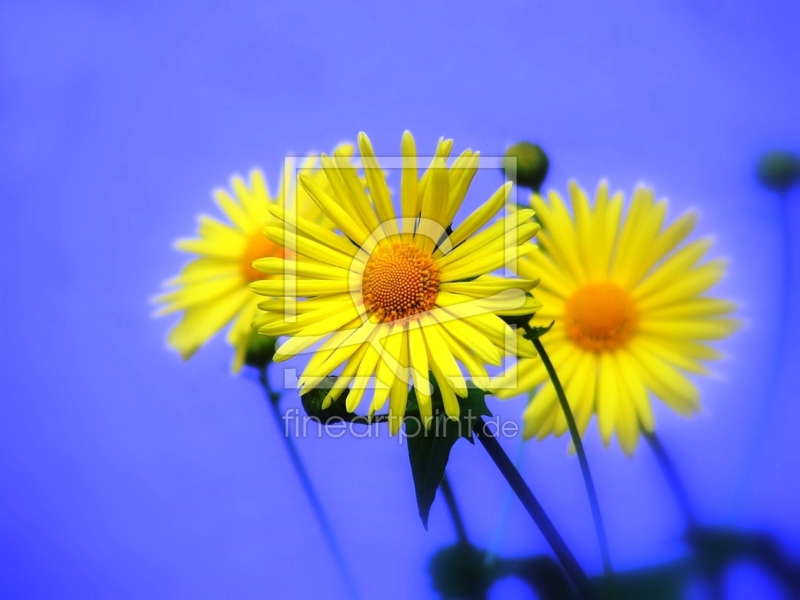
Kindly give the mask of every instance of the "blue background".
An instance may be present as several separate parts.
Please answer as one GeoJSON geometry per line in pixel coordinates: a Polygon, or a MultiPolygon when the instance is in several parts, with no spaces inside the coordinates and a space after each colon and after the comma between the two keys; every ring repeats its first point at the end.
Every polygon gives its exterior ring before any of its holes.
{"type": "MultiPolygon", "coordinates": [[[[571,177],[592,190],[602,176],[627,193],[641,180],[670,198],[672,218],[691,205],[702,210],[699,232],[716,234],[714,254],[731,257],[730,272],[717,293],[741,301],[745,328],[720,346],[731,358],[715,366],[720,378],[701,380],[705,412],[690,421],[657,407],[658,427],[704,520],[723,524],[732,513],[732,496],[774,362],[779,327],[795,339],[799,322],[779,323],[776,311],[781,283],[778,200],[752,177],[756,156],[775,145],[800,150],[800,43],[796,3],[756,0],[737,2],[506,2],[480,8],[464,3],[403,2],[394,8],[374,3],[49,2],[6,0],[0,5],[0,165],[2,402],[0,412],[0,594],[33,597],[344,597],[345,591],[255,381],[229,375],[230,349],[218,338],[185,365],[164,344],[170,320],[152,320],[149,299],[186,259],[169,248],[173,239],[194,232],[196,213],[214,211],[209,192],[234,174],[261,165],[274,187],[285,153],[328,149],[364,130],[381,153],[396,154],[403,129],[413,131],[424,153],[442,134],[491,156],[522,137],[542,143],[553,161],[547,185],[563,191],[571,177]]],[[[301,447],[366,598],[434,597],[424,566],[434,550],[455,538],[442,502],[436,501],[427,534],[417,517],[405,448],[385,436],[377,440],[302,439],[301,447]]],[[[647,447],[628,460],[615,444],[605,451],[593,426],[586,440],[617,569],[642,566],[682,555],[681,517],[647,447]]],[[[797,369],[784,373],[764,445],[735,523],[770,530],[798,557],[800,537],[797,369]]],[[[523,472],[580,560],[593,573],[601,568],[577,461],[566,454],[564,438],[527,445],[523,472]]],[[[488,545],[507,489],[481,448],[459,443],[452,458],[452,479],[474,541],[488,545]]],[[[546,551],[546,545],[516,501],[500,552],[507,556],[546,551]]],[[[778,593],[761,574],[745,566],[726,581],[731,598],[772,597],[778,593]]],[[[492,598],[529,597],[521,584],[509,581],[494,588],[492,598]]],[[[491,403],[503,416],[519,416],[523,400],[491,403]]],[[[800,223],[800,197],[791,196],[791,229],[800,223]]],[[[798,364],[796,343],[787,364],[798,364]]],[[[485,189],[501,182],[493,173],[485,189]]]]}

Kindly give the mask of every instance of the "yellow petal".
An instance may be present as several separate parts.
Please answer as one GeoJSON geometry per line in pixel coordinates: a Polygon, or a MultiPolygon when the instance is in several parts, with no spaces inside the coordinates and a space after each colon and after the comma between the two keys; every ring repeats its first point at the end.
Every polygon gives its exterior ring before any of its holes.
{"type": "Polygon", "coordinates": [[[414,139],[410,132],[405,131],[402,138],[401,147],[402,162],[401,185],[401,215],[403,219],[403,232],[408,234],[412,233],[411,224],[420,214],[420,205],[417,188],[418,181],[417,153],[414,139]]]}
{"type": "Polygon", "coordinates": [[[276,275],[286,277],[299,277],[313,279],[346,280],[350,277],[350,271],[342,268],[314,261],[269,257],[253,261],[253,267],[259,271],[268,275],[276,275]]]}
{"type": "Polygon", "coordinates": [[[387,333],[383,341],[383,345],[376,371],[374,396],[369,411],[370,416],[384,407],[398,373],[401,369],[399,361],[399,357],[404,333],[403,323],[396,323],[387,328],[387,333]]]}
{"type": "Polygon", "coordinates": [[[663,361],[633,344],[629,348],[630,354],[639,366],[639,373],[646,386],[654,392],[658,397],[679,414],[689,415],[698,410],[699,404],[699,394],[695,386],[676,370],[663,361]]]}
{"type": "Polygon", "coordinates": [[[403,416],[405,415],[409,390],[408,369],[410,362],[408,351],[408,333],[407,326],[404,325],[400,336],[400,345],[398,356],[399,369],[397,373],[390,392],[389,425],[391,435],[396,435],[402,423],[403,416]]]}
{"type": "Polygon", "coordinates": [[[423,336],[416,321],[410,321],[408,331],[409,353],[412,378],[423,423],[428,424],[432,415],[432,408],[431,401],[432,389],[428,377],[428,357],[427,350],[423,336]]]}
{"type": "Polygon", "coordinates": [[[642,313],[685,300],[693,296],[701,294],[720,281],[727,269],[727,262],[721,259],[715,259],[685,274],[680,280],[672,282],[672,284],[661,289],[638,301],[638,308],[642,313]]]}
{"type": "Polygon", "coordinates": [[[188,359],[196,352],[198,348],[234,318],[234,317],[252,298],[250,291],[244,288],[222,296],[213,301],[185,311],[181,320],[178,324],[169,334],[168,343],[178,351],[184,359],[188,359]]]}
{"type": "Polygon", "coordinates": [[[261,280],[250,284],[251,289],[258,294],[266,296],[285,296],[289,294],[300,296],[328,295],[345,293],[350,291],[350,285],[348,281],[335,280],[307,279],[298,279],[295,281],[288,281],[284,279],[274,279],[270,280],[261,280]]]}
{"type": "Polygon", "coordinates": [[[283,247],[308,259],[349,271],[354,265],[354,260],[352,256],[344,254],[325,245],[304,237],[298,236],[279,227],[269,226],[264,229],[264,235],[271,241],[283,247]]]}
{"type": "Polygon", "coordinates": [[[739,327],[739,322],[734,319],[725,319],[670,320],[644,320],[638,325],[638,330],[643,334],[672,338],[695,340],[711,340],[722,339],[728,336],[739,327]]]}
{"type": "Polygon", "coordinates": [[[252,224],[249,217],[239,202],[235,201],[224,189],[216,189],[213,194],[216,201],[220,208],[235,226],[241,231],[247,233],[252,229],[252,224]]]}
{"type": "Polygon", "coordinates": [[[331,231],[325,227],[296,215],[294,211],[277,206],[272,206],[268,209],[271,215],[290,226],[298,235],[317,242],[348,256],[364,261],[360,249],[349,240],[331,231]]]}
{"type": "Polygon", "coordinates": [[[619,367],[617,354],[609,354],[611,359],[610,361],[616,376],[619,396],[617,409],[616,428],[618,440],[623,451],[627,456],[632,456],[637,446],[639,435],[639,424],[635,406],[635,401],[630,392],[630,388],[626,384],[625,379],[619,367]]]}
{"type": "Polygon", "coordinates": [[[484,275],[472,281],[466,282],[450,282],[439,285],[441,291],[468,295],[475,297],[484,297],[501,293],[506,290],[515,289],[526,291],[530,291],[538,284],[538,280],[533,280],[517,279],[484,275]]]}
{"type": "Polygon", "coordinates": [[[545,427],[548,421],[554,422],[556,417],[555,411],[559,410],[556,393],[552,385],[547,385],[541,387],[528,404],[523,414],[524,425],[523,430],[523,436],[527,439],[538,437],[545,427]]]}
{"type": "Polygon", "coordinates": [[[519,230],[524,227],[533,229],[534,235],[539,229],[539,225],[529,221],[534,214],[532,210],[525,209],[517,212],[511,216],[501,220],[469,239],[442,257],[436,260],[437,265],[441,268],[465,259],[472,259],[475,252],[487,253],[491,252],[502,251],[506,245],[513,247],[528,240],[531,236],[523,237],[519,230]]]}
{"type": "Polygon", "coordinates": [[[662,307],[656,310],[648,311],[647,318],[655,320],[686,319],[708,317],[715,317],[730,313],[736,310],[737,304],[729,301],[712,298],[692,298],[682,302],[662,307]]]}
{"type": "Polygon", "coordinates": [[[449,198],[449,177],[447,168],[442,158],[438,157],[433,160],[430,170],[430,182],[426,189],[421,208],[421,217],[415,238],[415,242],[424,253],[431,253],[449,223],[443,223],[448,206],[449,198]]]}
{"type": "Polygon", "coordinates": [[[650,402],[645,385],[642,379],[638,368],[635,361],[626,350],[619,350],[616,357],[619,373],[627,388],[630,399],[631,398],[642,427],[645,431],[652,432],[654,428],[654,418],[650,402]]]}
{"type": "Polygon", "coordinates": [[[448,207],[442,221],[445,226],[451,224],[458,210],[461,206],[464,200],[468,190],[478,170],[480,153],[477,152],[473,153],[469,150],[465,150],[455,161],[452,166],[449,173],[450,185],[450,194],[448,207]]]}
{"type": "Polygon", "coordinates": [[[670,286],[674,280],[682,277],[695,266],[700,259],[705,255],[712,245],[713,241],[709,237],[691,243],[665,260],[652,274],[647,277],[633,289],[633,298],[640,299],[670,286]]]}
{"type": "Polygon", "coordinates": [[[318,205],[320,209],[342,232],[359,246],[363,246],[368,240],[372,239],[371,231],[367,229],[356,219],[350,215],[319,185],[313,181],[310,177],[300,174],[299,179],[300,183],[307,191],[314,202],[318,205]]]}
{"type": "Polygon", "coordinates": [[[502,186],[482,205],[467,217],[453,232],[449,238],[450,243],[452,247],[456,247],[469,238],[477,231],[485,225],[504,205],[507,201],[511,191],[512,186],[512,182],[508,182],[502,186]]]}
{"type": "MultiPolygon", "coordinates": [[[[501,238],[498,251],[493,243],[487,245],[486,254],[482,253],[478,256],[470,256],[440,269],[440,277],[442,282],[449,282],[467,279],[490,273],[506,266],[513,269],[513,263],[535,250],[535,246],[529,244],[516,247],[505,247],[506,241],[501,238]],[[490,248],[496,251],[490,252],[490,248]]],[[[539,225],[531,224],[516,229],[518,244],[522,244],[536,234],[539,225]]]]}
{"type": "Polygon", "coordinates": [[[166,314],[209,303],[216,299],[238,290],[245,289],[246,285],[238,274],[224,278],[195,283],[167,293],[155,298],[156,303],[165,304],[158,314],[166,314]]]}
{"type": "Polygon", "coordinates": [[[358,142],[364,166],[364,170],[371,196],[376,208],[380,220],[383,224],[387,235],[393,235],[397,233],[397,228],[395,222],[395,214],[390,193],[385,176],[376,158],[369,138],[363,132],[358,135],[358,142]]]}
{"type": "Polygon", "coordinates": [[[597,404],[598,424],[601,436],[605,445],[608,446],[614,429],[621,400],[617,377],[613,368],[611,355],[603,352],[600,356],[598,372],[598,389],[597,404]]]}
{"type": "Polygon", "coordinates": [[[233,276],[241,273],[240,260],[212,258],[198,258],[193,260],[184,266],[179,275],[173,278],[165,284],[170,287],[180,286],[233,276]]]}
{"type": "Polygon", "coordinates": [[[466,383],[452,353],[439,332],[440,325],[429,316],[425,316],[419,321],[431,359],[429,363],[436,366],[437,370],[446,380],[438,380],[442,386],[446,385],[455,389],[459,396],[466,397],[467,393],[466,383]]]}
{"type": "Polygon", "coordinates": [[[578,254],[575,250],[577,244],[575,228],[563,201],[557,193],[551,192],[548,197],[550,202],[549,207],[540,196],[534,194],[531,199],[531,204],[534,210],[545,234],[539,236],[538,241],[541,246],[546,249],[551,257],[574,282],[581,283],[586,280],[586,274],[578,254]]]}

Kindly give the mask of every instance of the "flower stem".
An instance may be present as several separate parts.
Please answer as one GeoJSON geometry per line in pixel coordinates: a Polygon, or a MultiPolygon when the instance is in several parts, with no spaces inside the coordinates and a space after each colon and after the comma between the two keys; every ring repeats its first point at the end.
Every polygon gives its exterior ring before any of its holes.
{"type": "Polygon", "coordinates": [[[537,351],[546,369],[554,387],[568,426],[571,438],[577,454],[591,509],[595,529],[602,556],[605,573],[610,576],[613,572],[607,538],[597,495],[590,469],[581,438],[565,393],[554,367],[540,339],[534,335],[529,325],[525,323],[524,328],[530,336],[537,351]]]}
{"type": "Polygon", "coordinates": [[[455,498],[453,491],[446,476],[440,482],[440,488],[442,491],[449,511],[455,527],[459,543],[465,544],[469,544],[469,540],[466,531],[463,519],[455,498]]]}
{"type": "Polygon", "coordinates": [[[276,422],[279,432],[307,498],[310,504],[347,587],[350,597],[354,599],[359,598],[354,579],[345,561],[332,527],[297,449],[292,439],[284,429],[283,424],[283,417],[279,409],[280,394],[271,387],[268,377],[267,369],[260,369],[259,380],[266,394],[276,422]]]}
{"type": "MultiPolygon", "coordinates": [[[[502,541],[503,536],[508,525],[511,503],[514,496],[513,491],[509,488],[506,492],[501,508],[499,518],[493,534],[491,542],[485,556],[485,565],[489,565],[493,563],[497,560],[497,553],[502,541]]],[[[514,462],[515,467],[519,469],[523,459],[524,440],[520,436],[514,462]]]]}
{"type": "Polygon", "coordinates": [[[689,498],[675,467],[665,450],[660,440],[654,432],[645,432],[644,437],[650,446],[680,508],[683,514],[689,528],[695,527],[698,523],[689,498]]]}
{"type": "Polygon", "coordinates": [[[789,210],[789,199],[786,192],[778,194],[778,233],[780,248],[779,264],[780,276],[777,307],[774,314],[777,325],[777,334],[775,342],[775,353],[766,377],[765,392],[755,414],[753,432],[743,464],[739,471],[733,492],[729,520],[734,522],[740,514],[745,500],[748,486],[763,448],[780,390],[782,380],[788,366],[786,357],[789,353],[789,345],[792,338],[788,335],[790,323],[791,303],[793,282],[792,257],[791,222],[789,210]]]}
{"type": "Polygon", "coordinates": [[[573,555],[538,501],[514,465],[492,433],[487,427],[483,418],[479,417],[473,425],[473,431],[509,484],[551,547],[562,566],[583,598],[597,598],[597,594],[589,579],[573,555]]]}

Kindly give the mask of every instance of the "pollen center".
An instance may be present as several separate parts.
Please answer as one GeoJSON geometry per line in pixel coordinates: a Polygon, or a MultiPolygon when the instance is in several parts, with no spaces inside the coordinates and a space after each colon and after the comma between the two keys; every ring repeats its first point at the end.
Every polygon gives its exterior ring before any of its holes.
{"type": "Polygon", "coordinates": [[[410,243],[395,242],[378,248],[371,255],[363,273],[362,290],[365,305],[368,311],[380,321],[392,321],[405,318],[433,309],[439,291],[440,275],[432,257],[410,243]]]}
{"type": "Polygon", "coordinates": [[[572,340],[588,350],[597,352],[614,350],[624,345],[633,333],[638,320],[635,306],[629,294],[614,284],[606,282],[587,284],[578,289],[567,301],[565,313],[566,332],[572,340]]]}
{"type": "Polygon", "coordinates": [[[240,260],[240,270],[243,277],[249,282],[253,282],[267,278],[268,276],[254,268],[251,263],[258,259],[268,257],[284,257],[284,249],[267,238],[260,229],[251,235],[248,240],[240,260]]]}

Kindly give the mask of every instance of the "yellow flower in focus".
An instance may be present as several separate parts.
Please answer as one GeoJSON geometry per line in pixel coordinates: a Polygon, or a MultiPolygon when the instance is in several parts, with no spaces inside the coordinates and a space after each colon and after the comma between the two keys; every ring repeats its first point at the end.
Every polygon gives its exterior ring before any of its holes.
{"type": "MultiPolygon", "coordinates": [[[[274,220],[269,211],[272,206],[285,208],[287,200],[287,186],[284,180],[276,197],[270,195],[261,171],[255,170],[250,175],[249,185],[239,176],[232,177],[231,192],[219,188],[213,193],[217,204],[227,218],[226,223],[205,215],[200,216],[198,238],[178,240],[176,248],[195,255],[178,276],[166,283],[174,289],[156,298],[156,302],[163,305],[158,314],[163,315],[182,310],[182,318],[168,336],[168,343],[177,350],[184,359],[190,358],[201,346],[226,325],[231,324],[226,337],[235,350],[232,370],[237,373],[243,365],[252,330],[251,323],[257,312],[258,297],[250,290],[249,285],[268,276],[253,268],[252,261],[266,257],[284,257],[284,249],[262,235],[264,227],[274,220]]],[[[296,190],[297,211],[310,221],[327,227],[331,226],[304,190],[296,190]]],[[[308,156],[300,171],[323,186],[326,180],[315,156],[308,156]]],[[[352,147],[344,144],[338,151],[344,156],[352,155],[352,147]]]]}
{"type": "MultiPolygon", "coordinates": [[[[622,194],[609,198],[607,184],[601,183],[592,207],[582,189],[571,183],[572,215],[559,195],[551,191],[548,204],[536,194],[531,201],[543,228],[538,238],[542,251],[530,254],[520,264],[520,275],[542,280],[536,296],[544,305],[530,322],[534,325],[556,324],[543,339],[565,390],[582,436],[592,415],[596,413],[601,436],[607,446],[614,431],[624,452],[630,456],[636,448],[641,430],[653,431],[654,423],[649,394],[659,398],[679,414],[688,415],[699,409],[699,393],[685,373],[707,374],[702,362],[720,357],[707,343],[730,335],[737,327],[736,320],[724,317],[735,309],[735,304],[703,295],[725,275],[726,263],[719,259],[701,262],[713,242],[708,238],[683,244],[697,222],[696,212],[687,212],[665,228],[666,200],[655,202],[652,189],[636,188],[628,213],[624,215],[622,194]]],[[[524,413],[524,436],[543,438],[552,433],[560,437],[568,428],[554,389],[540,360],[523,360],[518,364],[516,388],[511,388],[503,376],[492,383],[498,396],[508,397],[539,387],[524,413]]]]}
{"type": "Polygon", "coordinates": [[[477,385],[489,385],[485,364],[500,365],[504,354],[536,355],[529,341],[521,340],[498,315],[532,314],[539,304],[527,293],[537,282],[490,275],[533,246],[528,242],[540,227],[531,221],[533,211],[525,210],[483,228],[506,205],[511,184],[502,186],[487,202],[452,228],[454,218],[478,168],[479,154],[466,149],[448,169],[445,162],[452,148],[452,140],[440,140],[430,167],[419,177],[415,141],[408,131],[403,135],[399,214],[395,209],[386,180],[366,134],[358,137],[368,191],[361,184],[357,170],[339,155],[321,158],[331,192],[311,177],[300,175],[300,181],[322,211],[339,229],[340,236],[276,206],[269,210],[284,223],[284,227],[266,227],[267,238],[291,251],[293,258],[272,257],[256,261],[253,266],[267,274],[284,277],[254,282],[251,289],[270,298],[259,305],[265,312],[252,323],[262,335],[290,337],[276,352],[276,362],[315,348],[300,380],[301,394],[317,387],[331,374],[339,375],[323,402],[324,409],[350,388],[345,407],[353,412],[369,387],[373,390],[369,411],[371,415],[389,402],[390,430],[396,432],[405,413],[409,386],[415,388],[422,418],[427,423],[432,415],[430,369],[440,389],[446,413],[455,419],[459,414],[458,397],[468,394],[462,365],[477,385]]]}

